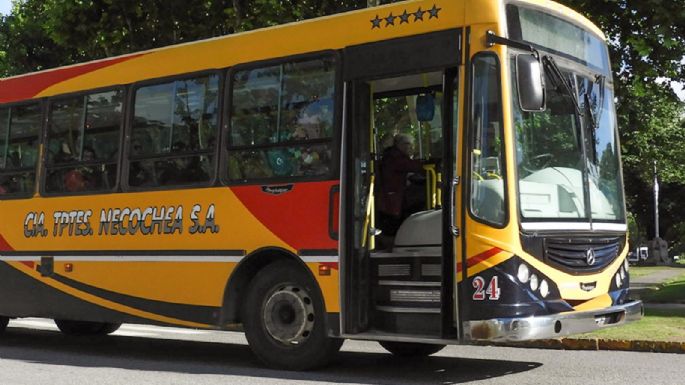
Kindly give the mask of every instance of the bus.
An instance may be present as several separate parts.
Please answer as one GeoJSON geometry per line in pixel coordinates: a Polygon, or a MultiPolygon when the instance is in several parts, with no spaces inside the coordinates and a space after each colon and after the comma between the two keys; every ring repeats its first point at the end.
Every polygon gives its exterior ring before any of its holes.
{"type": "Polygon", "coordinates": [[[629,298],[625,208],[613,84],[606,40],[601,31],[578,13],[548,0],[424,0],[408,1],[7,78],[0,81],[0,322],[3,331],[11,318],[49,317],[65,335],[107,335],[126,323],[244,332],[254,354],[271,367],[301,370],[323,365],[346,339],[378,341],[387,351],[400,356],[428,356],[449,344],[553,338],[627,323],[642,318],[642,303],[629,298]]]}

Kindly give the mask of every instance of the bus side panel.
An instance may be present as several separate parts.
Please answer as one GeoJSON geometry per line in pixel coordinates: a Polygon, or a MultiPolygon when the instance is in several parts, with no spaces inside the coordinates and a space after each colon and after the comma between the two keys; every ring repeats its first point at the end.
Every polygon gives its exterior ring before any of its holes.
{"type": "Polygon", "coordinates": [[[301,257],[319,282],[328,312],[339,312],[339,291],[337,242],[334,238],[330,206],[338,203],[330,191],[339,181],[324,181],[292,184],[272,189],[267,186],[250,186],[45,199],[39,198],[0,203],[3,220],[0,224],[0,260],[4,261],[0,276],[1,288],[0,314],[11,316],[42,316],[52,318],[156,323],[203,328],[218,327],[226,286],[233,271],[239,262],[255,251],[271,248],[284,250],[301,257]],[[138,220],[140,213],[148,211],[148,218],[138,220]],[[60,306],[73,301],[81,305],[60,306]]]}

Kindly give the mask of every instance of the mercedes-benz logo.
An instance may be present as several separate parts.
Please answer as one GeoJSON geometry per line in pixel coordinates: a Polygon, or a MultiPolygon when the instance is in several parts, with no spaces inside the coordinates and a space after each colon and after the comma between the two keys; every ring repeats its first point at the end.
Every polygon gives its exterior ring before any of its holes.
{"type": "Polygon", "coordinates": [[[586,255],[586,262],[588,266],[591,266],[595,264],[596,260],[595,252],[594,249],[591,248],[587,250],[586,255]]]}

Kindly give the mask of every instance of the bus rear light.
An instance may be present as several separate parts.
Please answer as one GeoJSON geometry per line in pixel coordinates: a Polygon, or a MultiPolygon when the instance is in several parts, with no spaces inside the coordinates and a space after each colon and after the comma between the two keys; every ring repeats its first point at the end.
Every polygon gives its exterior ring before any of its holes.
{"type": "Polygon", "coordinates": [[[322,264],[319,264],[319,275],[322,276],[330,276],[331,274],[331,270],[330,266],[322,264]]]}
{"type": "Polygon", "coordinates": [[[517,276],[517,277],[521,283],[527,283],[529,279],[530,275],[530,273],[529,269],[525,264],[521,264],[518,269],[517,276]]]}
{"type": "Polygon", "coordinates": [[[539,280],[536,274],[534,274],[530,276],[530,286],[531,290],[536,291],[538,291],[537,290],[539,286],[539,280]]]}

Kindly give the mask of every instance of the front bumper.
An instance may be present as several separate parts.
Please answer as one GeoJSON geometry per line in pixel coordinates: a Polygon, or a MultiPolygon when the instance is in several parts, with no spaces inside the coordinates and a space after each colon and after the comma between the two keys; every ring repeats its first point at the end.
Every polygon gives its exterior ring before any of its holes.
{"type": "Polygon", "coordinates": [[[634,301],[628,303],[591,311],[575,312],[569,312],[543,316],[537,316],[521,318],[500,318],[484,320],[468,321],[464,323],[464,334],[466,340],[477,341],[517,341],[563,337],[568,335],[589,332],[602,328],[616,326],[641,319],[643,314],[643,306],[641,301],[634,301]]]}

